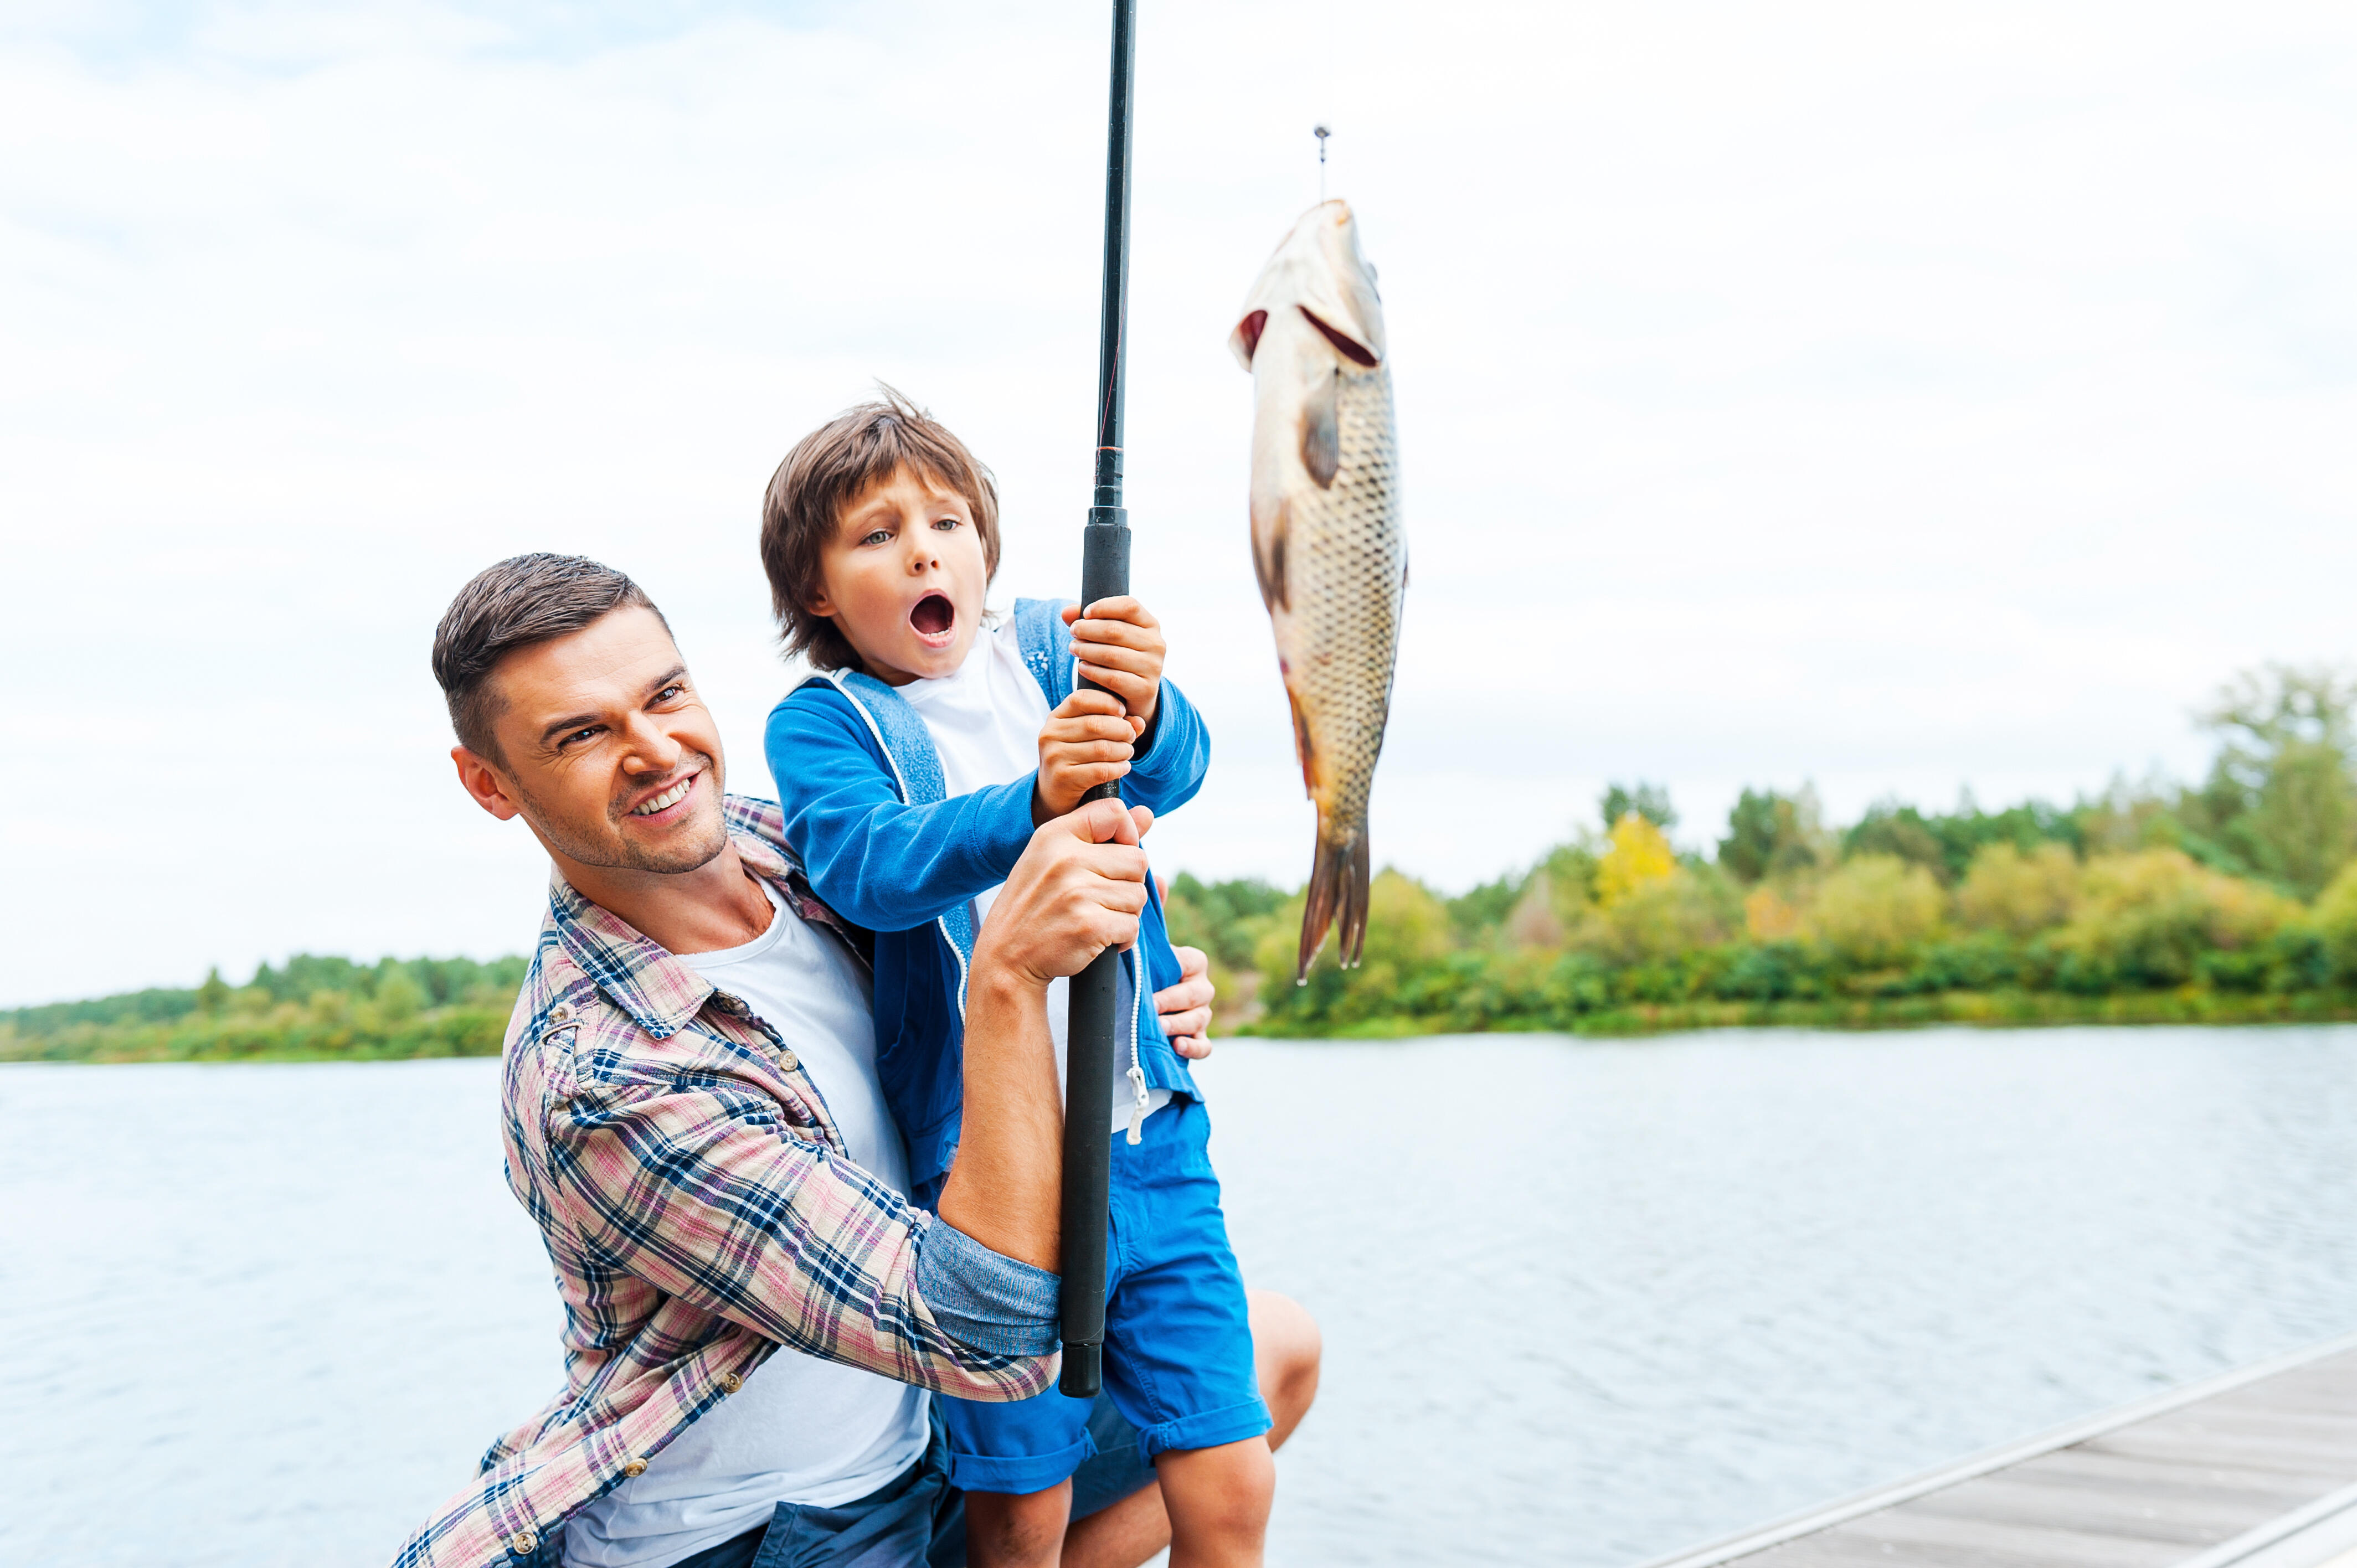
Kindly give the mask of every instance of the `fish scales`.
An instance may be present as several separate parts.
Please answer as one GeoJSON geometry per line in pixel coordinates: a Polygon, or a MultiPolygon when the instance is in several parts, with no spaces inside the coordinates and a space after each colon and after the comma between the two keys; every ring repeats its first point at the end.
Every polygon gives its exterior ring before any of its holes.
{"type": "Polygon", "coordinates": [[[1347,204],[1332,200],[1304,215],[1265,268],[1230,341],[1256,381],[1252,506],[1254,562],[1290,702],[1306,789],[1318,808],[1318,829],[1298,951],[1297,979],[1303,980],[1329,930],[1339,926],[1340,961],[1354,965],[1362,952],[1370,885],[1369,801],[1387,719],[1406,575],[1387,348],[1372,271],[1358,253],[1355,225],[1347,204]]]}

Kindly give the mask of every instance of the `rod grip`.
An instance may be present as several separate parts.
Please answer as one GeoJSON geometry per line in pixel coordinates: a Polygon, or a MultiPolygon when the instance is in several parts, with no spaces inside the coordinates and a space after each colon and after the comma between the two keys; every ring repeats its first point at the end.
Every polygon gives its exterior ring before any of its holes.
{"type": "MultiPolygon", "coordinates": [[[[1060,1329],[1064,1356],[1059,1388],[1068,1397],[1093,1399],[1101,1389],[1112,1136],[1108,1113],[1113,1095],[1119,953],[1108,948],[1071,981],[1067,1038],[1065,1117],[1062,1158],[1060,1329]]],[[[1103,505],[1092,507],[1084,536],[1082,607],[1128,593],[1130,534],[1124,508],[1103,505]]],[[[1118,783],[1113,781],[1088,792],[1089,800],[1118,798],[1118,783]]],[[[1112,475],[1118,485],[1117,453],[1112,475]]],[[[1086,689],[1102,690],[1095,682],[1083,682],[1086,689]]]]}

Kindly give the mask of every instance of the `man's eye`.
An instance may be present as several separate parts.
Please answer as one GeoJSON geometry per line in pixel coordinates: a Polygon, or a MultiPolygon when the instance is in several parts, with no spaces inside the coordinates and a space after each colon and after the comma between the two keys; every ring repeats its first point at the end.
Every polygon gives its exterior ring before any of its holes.
{"type": "Polygon", "coordinates": [[[684,686],[675,683],[663,688],[656,696],[656,701],[661,702],[673,700],[684,694],[684,686]]]}
{"type": "Polygon", "coordinates": [[[598,733],[600,726],[588,726],[572,733],[560,742],[560,748],[569,746],[576,743],[594,736],[598,733]]]}

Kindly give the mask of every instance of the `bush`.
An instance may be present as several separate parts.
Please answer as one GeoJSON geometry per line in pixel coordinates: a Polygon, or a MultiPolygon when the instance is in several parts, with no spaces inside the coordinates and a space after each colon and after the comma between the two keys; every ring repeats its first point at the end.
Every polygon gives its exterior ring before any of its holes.
{"type": "Polygon", "coordinates": [[[1823,881],[1808,911],[1804,928],[1812,938],[1849,964],[1867,970],[1897,963],[1939,929],[1945,898],[1930,870],[1890,854],[1878,853],[1857,855],[1823,881]]]}
{"type": "Polygon", "coordinates": [[[2082,872],[2076,856],[2062,843],[2044,843],[2027,854],[2010,842],[1987,845],[1975,855],[1955,897],[1961,922],[1975,929],[1999,931],[2019,939],[2067,922],[2078,904],[2082,872]]]}

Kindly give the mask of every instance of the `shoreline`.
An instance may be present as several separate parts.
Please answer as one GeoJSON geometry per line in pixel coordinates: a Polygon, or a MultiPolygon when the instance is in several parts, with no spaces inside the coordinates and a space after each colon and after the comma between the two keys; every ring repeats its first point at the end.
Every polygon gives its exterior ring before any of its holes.
{"type": "MultiPolygon", "coordinates": [[[[1376,1041],[1441,1036],[1556,1034],[1583,1038],[1633,1038],[1726,1028],[1784,1028],[1893,1033],[1940,1026],[2029,1029],[2063,1026],[2231,1026],[2357,1023],[2357,990],[2247,995],[2190,988],[2077,998],[2050,993],[1952,992],[1916,996],[1806,1001],[1637,1004],[1580,1015],[1568,1025],[1509,1020],[1473,1029],[1444,1017],[1382,1016],[1310,1030],[1270,1029],[1263,1018],[1218,1030],[1219,1038],[1376,1041]]],[[[0,1064],[281,1063],[373,1062],[497,1057],[500,1052],[507,1015],[486,1009],[454,1008],[424,1015],[406,1027],[371,1038],[364,1031],[328,1028],[285,1043],[269,1041],[267,1028],[145,1026],[69,1036],[0,1037],[0,1064]]]]}
{"type": "Polygon", "coordinates": [[[2179,990],[2077,997],[2048,992],[1950,992],[1914,996],[1805,1001],[1635,1004],[1583,1014],[1566,1024],[1504,1022],[1472,1030],[1447,1019],[1384,1016],[1310,1030],[1270,1029],[1262,1018],[1224,1030],[1231,1037],[1376,1040],[1446,1035],[1554,1033],[1584,1037],[1633,1037],[1726,1028],[1791,1027],[1863,1032],[1899,1031],[1943,1025],[2014,1028],[2100,1026],[2308,1024],[2357,1022],[2357,991],[2241,994],[2186,987],[2179,990]]]}

